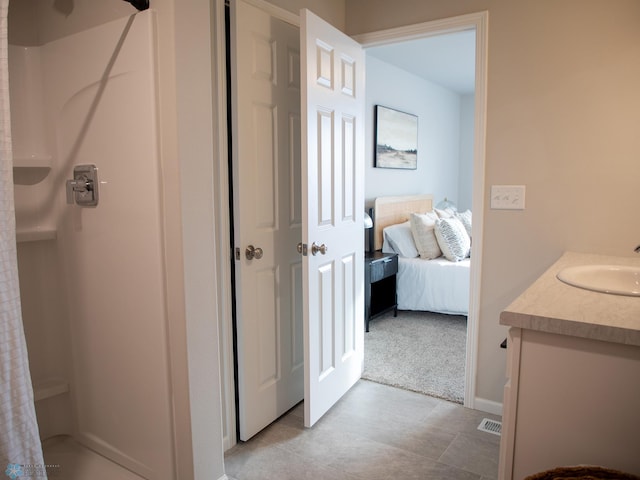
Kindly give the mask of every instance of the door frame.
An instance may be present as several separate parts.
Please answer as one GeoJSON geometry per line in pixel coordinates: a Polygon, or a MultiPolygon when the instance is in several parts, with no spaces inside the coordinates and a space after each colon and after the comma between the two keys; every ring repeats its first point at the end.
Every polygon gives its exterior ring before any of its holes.
{"type": "MultiPolygon", "coordinates": [[[[228,149],[227,108],[217,108],[218,131],[213,133],[217,144],[215,187],[217,193],[214,208],[216,228],[216,257],[228,261],[221,261],[216,271],[220,346],[223,443],[225,452],[237,443],[236,430],[234,336],[232,320],[233,306],[232,291],[233,287],[232,274],[233,250],[231,243],[230,193],[228,159],[228,149]]],[[[482,253],[483,218],[484,214],[487,82],[488,11],[474,13],[353,36],[364,48],[415,39],[468,30],[476,30],[476,74],[474,117],[474,163],[472,208],[476,213],[473,224],[474,251],[482,253]]],[[[477,355],[481,276],[481,254],[471,257],[471,275],[470,306],[467,327],[466,363],[464,405],[469,408],[474,408],[497,414],[501,414],[501,405],[476,398],[477,355]]],[[[216,103],[220,106],[227,105],[227,80],[225,22],[225,0],[215,0],[216,19],[214,43],[216,63],[216,103]]],[[[274,17],[300,27],[299,16],[263,0],[244,0],[268,12],[274,17]]]]}

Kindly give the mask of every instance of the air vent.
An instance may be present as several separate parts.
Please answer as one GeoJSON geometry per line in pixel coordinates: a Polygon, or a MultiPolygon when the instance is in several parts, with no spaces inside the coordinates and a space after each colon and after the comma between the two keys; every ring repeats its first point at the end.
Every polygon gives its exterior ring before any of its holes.
{"type": "Polygon", "coordinates": [[[484,418],[477,429],[485,432],[494,434],[500,436],[501,434],[501,429],[502,425],[501,422],[485,418],[484,418]]]}

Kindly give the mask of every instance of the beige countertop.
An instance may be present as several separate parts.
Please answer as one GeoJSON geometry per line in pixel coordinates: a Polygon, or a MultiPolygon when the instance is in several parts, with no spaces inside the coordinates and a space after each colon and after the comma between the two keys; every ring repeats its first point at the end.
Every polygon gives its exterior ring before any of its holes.
{"type": "Polygon", "coordinates": [[[613,295],[591,291],[567,285],[556,278],[556,274],[565,267],[592,264],[625,265],[640,266],[640,257],[621,257],[567,252],[501,313],[499,324],[527,329],[631,345],[640,346],[640,297],[613,295]]]}

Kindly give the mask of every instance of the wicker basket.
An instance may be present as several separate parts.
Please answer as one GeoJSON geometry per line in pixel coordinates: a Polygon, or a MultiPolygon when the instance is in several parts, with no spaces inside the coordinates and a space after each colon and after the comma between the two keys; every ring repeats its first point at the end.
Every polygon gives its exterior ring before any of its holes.
{"type": "Polygon", "coordinates": [[[600,467],[588,466],[578,466],[576,467],[562,467],[542,472],[526,477],[526,480],[640,480],[640,476],[610,469],[600,467]]]}

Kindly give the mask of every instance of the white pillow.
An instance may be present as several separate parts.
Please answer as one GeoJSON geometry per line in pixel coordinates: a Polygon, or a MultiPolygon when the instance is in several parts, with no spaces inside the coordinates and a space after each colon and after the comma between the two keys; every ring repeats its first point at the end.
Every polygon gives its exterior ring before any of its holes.
{"type": "Polygon", "coordinates": [[[468,234],[471,239],[472,231],[472,212],[469,210],[465,210],[467,211],[461,213],[457,212],[455,213],[455,217],[460,220],[468,234]]]}
{"type": "Polygon", "coordinates": [[[409,221],[406,222],[389,226],[384,228],[383,233],[384,239],[389,245],[399,256],[413,258],[418,257],[418,251],[415,244],[409,221]]]}
{"type": "Polygon", "coordinates": [[[435,225],[438,218],[434,212],[424,213],[426,214],[411,213],[410,218],[411,230],[420,258],[428,260],[442,256],[442,252],[438,244],[434,231],[435,225]]]}
{"type": "Polygon", "coordinates": [[[461,221],[456,218],[437,219],[435,226],[435,234],[439,245],[445,257],[451,261],[460,261],[470,255],[470,238],[465,229],[461,221]]]}

